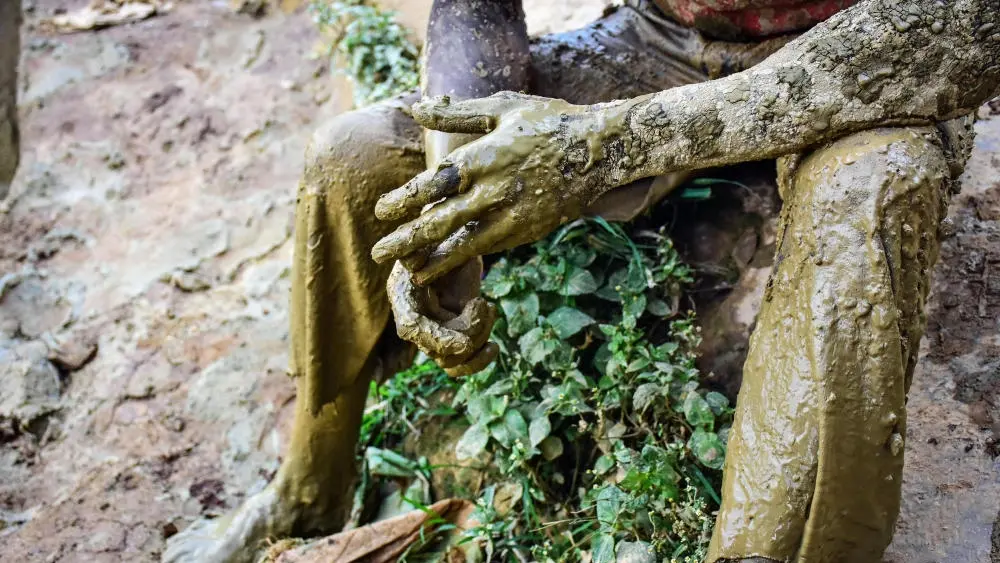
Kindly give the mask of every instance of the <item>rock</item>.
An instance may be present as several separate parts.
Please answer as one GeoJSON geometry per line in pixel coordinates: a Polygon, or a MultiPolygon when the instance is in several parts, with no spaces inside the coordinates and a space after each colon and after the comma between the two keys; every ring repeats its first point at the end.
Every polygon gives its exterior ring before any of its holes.
{"type": "Polygon", "coordinates": [[[90,531],[89,537],[83,545],[86,551],[95,552],[99,552],[118,551],[124,548],[126,539],[126,531],[125,527],[118,523],[110,521],[102,521],[94,529],[90,531]]]}
{"type": "Polygon", "coordinates": [[[49,352],[48,358],[55,366],[67,372],[77,371],[92,360],[96,355],[98,348],[96,338],[78,334],[62,339],[56,340],[49,352]]]}
{"type": "Polygon", "coordinates": [[[618,544],[617,551],[616,563],[657,563],[656,554],[652,547],[649,543],[641,541],[633,542],[623,541],[618,544]]]}
{"type": "Polygon", "coordinates": [[[14,344],[8,348],[0,348],[0,418],[11,418],[19,421],[21,425],[26,425],[34,420],[51,412],[57,408],[61,390],[61,386],[58,372],[48,358],[48,348],[41,340],[14,344]]]}
{"type": "Polygon", "coordinates": [[[68,294],[67,288],[60,286],[59,282],[43,279],[39,275],[30,273],[22,276],[19,282],[15,286],[8,282],[0,306],[0,319],[18,323],[18,331],[26,337],[33,339],[41,337],[44,333],[58,331],[72,321],[74,312],[73,307],[74,296],[68,294]]]}
{"type": "Polygon", "coordinates": [[[230,0],[230,8],[237,13],[245,14],[255,18],[263,17],[268,11],[268,0],[230,0]]]}
{"type": "Polygon", "coordinates": [[[196,271],[175,271],[166,277],[168,282],[179,289],[186,292],[195,292],[204,291],[211,288],[211,282],[206,276],[196,271]]]}

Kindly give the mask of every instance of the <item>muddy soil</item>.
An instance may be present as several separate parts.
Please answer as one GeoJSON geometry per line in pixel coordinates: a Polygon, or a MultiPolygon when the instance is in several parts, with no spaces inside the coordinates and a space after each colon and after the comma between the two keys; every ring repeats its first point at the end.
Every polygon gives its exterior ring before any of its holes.
{"type": "MultiPolygon", "coordinates": [[[[226,2],[180,2],[172,12],[139,23],[64,36],[45,31],[40,20],[85,4],[78,0],[28,0],[22,67],[22,165],[10,196],[0,207],[0,561],[155,561],[166,538],[198,516],[220,514],[263,486],[281,461],[295,389],[286,375],[288,269],[294,193],[306,139],[321,115],[344,110],[351,100],[323,60],[313,55],[318,38],[307,12],[272,10],[261,19],[234,12],[226,2]]],[[[986,107],[964,193],[955,200],[931,301],[929,329],[910,400],[904,511],[888,561],[901,563],[990,562],[992,537],[1000,537],[1000,460],[1000,167],[1000,117],[986,107]]],[[[601,1],[526,2],[532,31],[572,28],[600,14],[601,1]]]]}

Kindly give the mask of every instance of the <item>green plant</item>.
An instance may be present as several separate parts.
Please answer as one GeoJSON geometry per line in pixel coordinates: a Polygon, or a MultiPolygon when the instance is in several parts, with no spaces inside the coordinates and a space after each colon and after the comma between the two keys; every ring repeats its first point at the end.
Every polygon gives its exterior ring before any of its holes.
{"type": "Polygon", "coordinates": [[[394,13],[364,4],[363,0],[352,0],[333,2],[316,0],[310,6],[319,29],[329,37],[328,55],[340,57],[338,63],[345,67],[341,69],[354,83],[354,105],[361,106],[382,100],[417,87],[419,80],[418,56],[419,50],[411,40],[405,28],[396,22],[394,13]]]}
{"type": "Polygon", "coordinates": [[[616,550],[643,549],[658,561],[702,561],[711,532],[711,512],[718,506],[718,486],[732,411],[725,396],[702,389],[694,361],[699,334],[692,315],[680,312],[680,295],[693,276],[662,231],[629,231],[598,218],[572,222],[533,246],[512,251],[493,264],[483,282],[483,292],[501,311],[492,336],[502,352],[488,369],[457,382],[447,380],[431,362],[419,363],[374,392],[377,399],[405,417],[366,418],[366,427],[381,428],[383,445],[406,432],[395,419],[446,412],[418,399],[422,392],[451,395],[452,414],[465,417],[470,425],[455,445],[458,460],[490,460],[495,472],[477,500],[476,527],[466,532],[466,540],[482,542],[490,561],[579,561],[588,557],[596,563],[614,562],[616,550]]]}

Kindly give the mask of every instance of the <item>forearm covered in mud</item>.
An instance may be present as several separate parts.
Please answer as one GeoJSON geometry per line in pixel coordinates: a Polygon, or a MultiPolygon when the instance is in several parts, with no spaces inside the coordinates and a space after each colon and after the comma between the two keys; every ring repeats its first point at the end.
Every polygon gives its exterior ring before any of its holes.
{"type": "Polygon", "coordinates": [[[770,158],[802,151],[851,133],[881,125],[927,124],[968,114],[1000,92],[1000,0],[956,0],[948,3],[937,0],[870,0],[843,11],[812,29],[752,69],[718,80],[670,90],[609,106],[609,121],[618,121],[617,133],[604,142],[603,174],[607,185],[621,185],[632,180],[684,169],[695,169],[770,158]]]}

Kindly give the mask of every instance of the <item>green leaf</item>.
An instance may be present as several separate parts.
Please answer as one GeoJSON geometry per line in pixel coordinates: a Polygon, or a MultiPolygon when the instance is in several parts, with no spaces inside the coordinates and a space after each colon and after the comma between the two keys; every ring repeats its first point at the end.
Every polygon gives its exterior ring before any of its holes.
{"type": "Polygon", "coordinates": [[[566,296],[575,296],[593,293],[598,289],[598,285],[593,275],[588,271],[579,267],[574,267],[567,276],[563,285],[559,293],[566,296]]]}
{"type": "Polygon", "coordinates": [[[504,415],[504,422],[511,435],[512,439],[519,439],[523,442],[527,443],[529,434],[527,424],[522,414],[518,410],[510,409],[504,415]]]}
{"type": "Polygon", "coordinates": [[[546,338],[544,329],[540,327],[536,327],[526,333],[518,340],[518,344],[524,359],[528,361],[531,365],[535,365],[541,362],[559,347],[560,342],[550,338],[546,338]]]}
{"type": "Polygon", "coordinates": [[[564,448],[562,440],[555,436],[548,436],[539,443],[539,448],[541,451],[543,456],[546,461],[552,461],[562,455],[564,448]]]}
{"type": "Polygon", "coordinates": [[[504,421],[496,421],[489,424],[490,435],[502,446],[505,448],[511,448],[514,438],[504,421]]]}
{"type": "Polygon", "coordinates": [[[522,356],[528,357],[533,349],[541,340],[544,334],[544,329],[540,327],[536,327],[523,334],[518,340],[518,346],[522,356]]]}
{"type": "Polygon", "coordinates": [[[537,287],[538,291],[553,292],[559,290],[562,284],[562,281],[566,271],[566,262],[561,260],[559,264],[542,264],[537,268],[541,277],[541,282],[537,287]]]}
{"type": "Polygon", "coordinates": [[[633,395],[633,408],[637,411],[641,412],[646,410],[661,393],[662,388],[659,384],[651,383],[646,383],[639,386],[635,391],[633,395]]]}
{"type": "Polygon", "coordinates": [[[499,418],[505,414],[510,400],[506,397],[501,397],[492,396],[488,397],[490,421],[499,418]]]}
{"type": "Polygon", "coordinates": [[[536,326],[537,318],[539,314],[539,302],[537,294],[533,293],[529,293],[519,298],[505,298],[501,300],[501,307],[508,322],[508,335],[512,337],[516,337],[526,332],[536,326]]]}
{"type": "Polygon", "coordinates": [[[652,315],[659,317],[666,317],[670,315],[672,311],[669,305],[665,301],[658,299],[650,299],[647,304],[646,309],[652,315]]]}
{"type": "Polygon", "coordinates": [[[483,280],[481,286],[483,294],[490,298],[497,299],[508,295],[513,288],[515,284],[514,280],[507,276],[507,262],[501,258],[490,270],[483,280]]]}
{"type": "Polygon", "coordinates": [[[617,519],[622,507],[623,500],[627,495],[615,486],[610,485],[603,488],[598,495],[596,505],[596,513],[598,521],[604,524],[613,524],[617,519]]]}
{"type": "Polygon", "coordinates": [[[646,306],[646,297],[642,293],[637,295],[626,297],[623,302],[623,324],[629,328],[635,327],[635,321],[639,319],[645,310],[646,306]]]}
{"type": "Polygon", "coordinates": [[[595,353],[593,360],[593,366],[600,374],[605,375],[606,373],[608,362],[611,359],[612,355],[608,342],[604,342],[595,353]]]}
{"type": "Polygon", "coordinates": [[[509,394],[513,387],[513,382],[508,379],[504,379],[496,382],[482,392],[482,395],[489,396],[504,396],[509,394]]]}
{"type": "Polygon", "coordinates": [[[645,368],[649,366],[651,362],[647,357],[640,357],[631,361],[626,368],[626,373],[633,373],[641,371],[645,368]]]}
{"type": "Polygon", "coordinates": [[[718,416],[727,410],[729,406],[729,401],[727,397],[719,392],[712,391],[706,394],[705,399],[714,414],[718,416]]]}
{"type": "Polygon", "coordinates": [[[573,265],[581,267],[587,267],[593,262],[597,255],[597,252],[593,249],[587,246],[578,246],[574,245],[566,247],[566,252],[565,252],[567,260],[573,265]]]}
{"type": "Polygon", "coordinates": [[[543,416],[532,421],[529,428],[530,445],[533,447],[537,446],[551,433],[551,424],[547,416],[543,416]]]}
{"type": "Polygon", "coordinates": [[[594,295],[608,301],[615,302],[621,302],[621,295],[612,285],[608,284],[608,285],[603,286],[594,293],[594,295]]]}
{"type": "Polygon", "coordinates": [[[591,555],[592,563],[613,563],[615,559],[614,549],[615,545],[615,538],[610,534],[603,533],[594,536],[591,547],[592,551],[591,555]]]}
{"type": "Polygon", "coordinates": [[[566,339],[576,334],[584,328],[596,322],[593,318],[579,310],[569,307],[564,306],[556,310],[546,318],[549,324],[560,338],[566,339]]]}
{"type": "Polygon", "coordinates": [[[692,426],[699,427],[705,426],[710,429],[714,424],[714,416],[708,402],[695,391],[687,393],[683,406],[685,417],[692,426]]]}
{"type": "Polygon", "coordinates": [[[456,445],[456,455],[459,460],[463,460],[477,457],[485,448],[489,440],[490,434],[485,424],[477,423],[468,428],[456,445]]]}
{"type": "Polygon", "coordinates": [[[688,446],[694,456],[704,465],[712,469],[722,469],[724,465],[726,449],[722,441],[715,433],[706,431],[699,428],[694,431],[688,442],[688,446]]]}
{"type": "Polygon", "coordinates": [[[480,395],[480,396],[471,397],[468,402],[466,409],[467,413],[473,420],[473,422],[477,422],[489,417],[490,402],[488,397],[480,395]]]}
{"type": "Polygon", "coordinates": [[[611,470],[615,465],[615,461],[613,457],[609,455],[603,455],[597,459],[594,466],[594,471],[596,475],[601,475],[611,470]]]}

